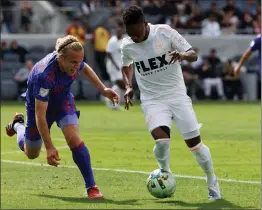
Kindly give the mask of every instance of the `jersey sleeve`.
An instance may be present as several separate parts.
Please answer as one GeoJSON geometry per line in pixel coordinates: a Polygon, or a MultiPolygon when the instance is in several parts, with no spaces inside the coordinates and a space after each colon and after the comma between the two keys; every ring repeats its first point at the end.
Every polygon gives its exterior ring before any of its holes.
{"type": "Polygon", "coordinates": [[[128,51],[124,45],[122,43],[121,48],[121,63],[123,67],[127,67],[131,65],[133,62],[132,58],[130,57],[128,51]]]}
{"type": "Polygon", "coordinates": [[[260,47],[261,43],[261,37],[256,37],[255,39],[251,41],[249,48],[252,50],[250,51],[255,51],[259,49],[261,46],[260,47]]]}
{"type": "Polygon", "coordinates": [[[172,49],[176,50],[180,52],[185,52],[192,48],[192,47],[183,36],[178,33],[174,28],[173,30],[170,26],[171,33],[171,37],[172,49]]]}
{"type": "Polygon", "coordinates": [[[35,98],[41,101],[46,102],[49,100],[49,95],[53,85],[52,81],[49,81],[48,77],[50,76],[48,75],[46,76],[42,74],[38,74],[40,75],[37,75],[36,80],[34,84],[34,91],[33,93],[35,98]]]}

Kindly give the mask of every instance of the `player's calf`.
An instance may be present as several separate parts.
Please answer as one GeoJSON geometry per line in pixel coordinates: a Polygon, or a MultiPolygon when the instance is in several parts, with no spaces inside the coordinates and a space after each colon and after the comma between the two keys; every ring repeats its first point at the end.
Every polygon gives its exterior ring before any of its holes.
{"type": "Polygon", "coordinates": [[[170,162],[170,130],[168,126],[162,126],[155,128],[151,133],[151,134],[155,140],[155,145],[153,151],[158,163],[160,169],[167,171],[171,173],[169,162],[170,162]]]}
{"type": "Polygon", "coordinates": [[[184,134],[183,135],[186,140],[185,141],[190,150],[194,156],[195,156],[196,160],[205,173],[207,178],[208,192],[208,198],[211,199],[221,199],[221,195],[217,179],[214,173],[212,159],[210,151],[208,147],[202,143],[201,138],[199,134],[199,130],[198,130],[184,134]]]}

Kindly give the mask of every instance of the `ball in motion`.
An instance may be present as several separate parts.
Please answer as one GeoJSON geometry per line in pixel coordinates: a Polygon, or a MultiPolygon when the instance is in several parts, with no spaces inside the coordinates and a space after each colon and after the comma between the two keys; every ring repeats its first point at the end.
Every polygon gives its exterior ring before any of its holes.
{"type": "Polygon", "coordinates": [[[147,188],[150,194],[155,197],[158,198],[165,198],[170,197],[175,193],[176,187],[176,183],[175,176],[171,173],[167,171],[165,171],[161,169],[156,169],[150,174],[147,180],[147,188]]]}

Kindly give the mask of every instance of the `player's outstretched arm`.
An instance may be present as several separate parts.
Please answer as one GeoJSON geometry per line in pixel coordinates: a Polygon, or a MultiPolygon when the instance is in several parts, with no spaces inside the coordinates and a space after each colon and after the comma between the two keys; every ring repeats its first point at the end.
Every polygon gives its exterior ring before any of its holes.
{"type": "Polygon", "coordinates": [[[241,68],[250,56],[252,54],[252,50],[249,48],[248,48],[241,57],[240,60],[234,69],[234,73],[235,77],[238,77],[239,73],[241,68]]]}
{"type": "Polygon", "coordinates": [[[130,66],[126,66],[122,67],[123,80],[124,80],[126,91],[124,96],[125,100],[125,109],[129,110],[129,105],[133,106],[132,100],[133,98],[133,94],[132,81],[133,73],[133,69],[132,65],[128,65],[130,66]]]}
{"type": "Polygon", "coordinates": [[[35,99],[36,117],[36,121],[37,127],[42,138],[44,142],[45,147],[47,152],[47,158],[48,164],[55,166],[58,166],[59,164],[57,161],[61,160],[59,158],[58,152],[54,146],[52,142],[48,126],[46,119],[46,112],[48,104],[48,102],[44,102],[37,99],[35,99]]]}
{"type": "Polygon", "coordinates": [[[86,79],[91,83],[100,91],[102,95],[108,98],[112,101],[113,104],[118,103],[119,103],[120,99],[119,95],[114,91],[111,89],[106,87],[102,82],[94,71],[89,65],[85,63],[84,68],[82,72],[86,79]]]}
{"type": "Polygon", "coordinates": [[[84,66],[84,67],[83,71],[82,71],[85,78],[91,83],[101,92],[103,92],[103,91],[106,87],[102,82],[94,71],[89,65],[85,63],[84,66]]]}

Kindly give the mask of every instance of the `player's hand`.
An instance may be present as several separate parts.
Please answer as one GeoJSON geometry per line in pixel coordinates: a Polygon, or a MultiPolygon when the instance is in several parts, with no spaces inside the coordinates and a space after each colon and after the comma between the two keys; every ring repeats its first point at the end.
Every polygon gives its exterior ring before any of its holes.
{"type": "Polygon", "coordinates": [[[173,52],[169,51],[168,53],[170,53],[167,55],[171,56],[171,61],[170,59],[169,64],[172,64],[176,62],[177,61],[182,62],[180,61],[184,60],[184,54],[182,52],[174,51],[173,52]]]}
{"type": "Polygon", "coordinates": [[[113,105],[118,104],[119,104],[120,100],[120,97],[116,92],[109,88],[105,88],[102,93],[103,96],[109,99],[110,99],[113,104],[113,105]]]}
{"type": "Polygon", "coordinates": [[[133,102],[132,101],[134,93],[133,88],[129,87],[126,89],[125,95],[124,93],[125,105],[125,109],[129,110],[127,109],[129,109],[129,105],[133,106],[133,102]]]}
{"type": "Polygon", "coordinates": [[[237,65],[234,69],[234,77],[237,78],[239,77],[240,69],[241,68],[237,65]]]}
{"type": "Polygon", "coordinates": [[[60,160],[59,155],[57,149],[53,146],[49,148],[46,148],[47,157],[47,161],[49,165],[56,166],[56,168],[59,164],[58,160],[59,162],[60,160]]]}

